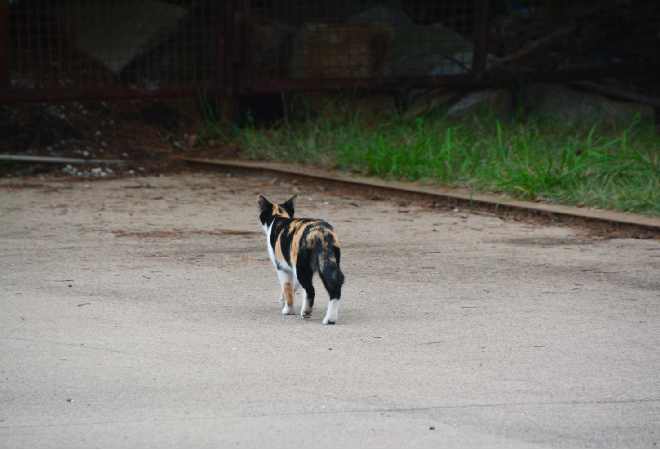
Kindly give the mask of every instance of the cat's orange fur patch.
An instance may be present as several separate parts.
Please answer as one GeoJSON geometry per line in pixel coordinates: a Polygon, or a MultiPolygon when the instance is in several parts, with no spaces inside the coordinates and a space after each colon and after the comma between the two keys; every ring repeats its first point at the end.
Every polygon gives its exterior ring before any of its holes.
{"type": "Polygon", "coordinates": [[[280,216],[284,218],[290,218],[289,214],[282,208],[278,205],[274,205],[273,208],[273,215],[276,216],[280,216]]]}
{"type": "Polygon", "coordinates": [[[289,283],[284,283],[283,287],[284,297],[285,295],[286,304],[288,307],[292,307],[294,302],[292,285],[289,283]]]}
{"type": "Polygon", "coordinates": [[[291,242],[291,263],[293,267],[296,267],[298,254],[299,250],[299,242],[303,232],[307,227],[303,225],[301,227],[301,221],[297,221],[290,224],[295,230],[291,242]]]}
{"type": "MultiPolygon", "coordinates": [[[[298,254],[300,247],[300,241],[304,232],[309,228],[314,226],[319,222],[309,222],[305,223],[299,220],[298,220],[291,223],[291,229],[295,230],[291,241],[291,263],[293,267],[296,267],[298,254]]],[[[314,232],[310,232],[309,237],[314,232]]]]}
{"type": "Polygon", "coordinates": [[[281,262],[285,262],[285,259],[282,251],[281,244],[281,239],[276,240],[276,245],[274,251],[276,259],[281,262]]]}
{"type": "Polygon", "coordinates": [[[316,240],[323,241],[323,234],[324,234],[322,230],[316,227],[315,228],[311,230],[307,236],[307,244],[308,248],[312,249],[315,244],[318,241],[316,240]]]}
{"type": "Polygon", "coordinates": [[[339,241],[337,235],[335,231],[332,231],[333,240],[333,244],[334,246],[339,248],[340,246],[339,241]]]}

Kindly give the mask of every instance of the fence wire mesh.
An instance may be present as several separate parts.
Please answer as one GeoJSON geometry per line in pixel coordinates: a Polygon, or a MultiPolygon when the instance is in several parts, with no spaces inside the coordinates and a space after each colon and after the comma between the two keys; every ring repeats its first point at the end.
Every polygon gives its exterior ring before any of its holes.
{"type": "Polygon", "coordinates": [[[35,91],[35,95],[115,95],[122,89],[135,96],[207,84],[223,84],[223,67],[227,66],[225,51],[227,12],[225,2],[216,2],[197,6],[192,2],[175,4],[154,0],[49,0],[45,1],[12,1],[6,11],[9,64],[9,90],[14,93],[35,91]]]}
{"type": "Polygon", "coordinates": [[[253,13],[252,60],[253,79],[282,78],[345,78],[435,76],[469,73],[472,69],[474,23],[474,2],[444,1],[410,2],[404,7],[402,2],[365,2],[343,1],[303,5],[285,0],[273,0],[266,2],[255,2],[253,13]]]}
{"type": "Polygon", "coordinates": [[[488,32],[488,51],[498,58],[498,63],[511,72],[537,71],[546,72],[585,68],[601,68],[603,77],[609,72],[624,65],[643,67],[658,63],[660,44],[660,2],[652,0],[590,0],[576,0],[572,2],[564,0],[536,0],[525,2],[504,1],[492,8],[488,32]]]}
{"type": "Polygon", "coordinates": [[[0,0],[0,101],[134,97],[193,94],[212,88],[217,91],[241,93],[333,87],[332,80],[388,80],[378,86],[397,87],[438,83],[482,82],[499,76],[542,79],[565,73],[564,79],[643,72],[659,62],[660,49],[660,3],[655,0],[535,0],[519,1],[497,0],[234,0],[0,0]]]}

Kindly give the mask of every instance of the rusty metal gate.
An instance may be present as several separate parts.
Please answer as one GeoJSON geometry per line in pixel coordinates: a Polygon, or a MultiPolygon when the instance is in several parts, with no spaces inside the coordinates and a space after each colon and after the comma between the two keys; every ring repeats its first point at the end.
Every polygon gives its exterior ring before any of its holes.
{"type": "Polygon", "coordinates": [[[515,1],[499,0],[123,0],[0,0],[0,102],[132,99],[199,94],[203,92],[226,95],[305,90],[348,89],[400,90],[449,84],[462,86],[507,83],[513,80],[545,80],[554,81],[645,74],[657,69],[660,52],[660,6],[656,0],[577,0],[573,2],[544,0],[515,1]]]}

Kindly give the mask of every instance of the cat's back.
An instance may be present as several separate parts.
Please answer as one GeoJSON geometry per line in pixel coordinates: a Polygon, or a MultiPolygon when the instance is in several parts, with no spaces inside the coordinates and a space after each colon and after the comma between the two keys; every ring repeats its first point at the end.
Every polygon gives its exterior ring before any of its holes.
{"type": "Polygon", "coordinates": [[[280,218],[277,229],[277,236],[273,236],[275,241],[279,241],[281,245],[285,245],[291,248],[310,247],[319,241],[330,242],[336,247],[340,245],[333,227],[327,222],[321,219],[303,218],[289,219],[291,218],[280,218]]]}

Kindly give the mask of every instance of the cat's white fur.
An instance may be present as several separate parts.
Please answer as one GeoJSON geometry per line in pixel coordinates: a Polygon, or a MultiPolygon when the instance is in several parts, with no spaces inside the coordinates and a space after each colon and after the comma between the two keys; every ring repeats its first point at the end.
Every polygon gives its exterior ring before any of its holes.
{"type": "MultiPolygon", "coordinates": [[[[295,313],[294,311],[296,307],[295,298],[295,293],[300,286],[295,273],[295,268],[290,267],[285,261],[279,261],[279,266],[286,270],[282,270],[278,269],[278,262],[275,256],[274,251],[271,245],[270,237],[272,229],[272,222],[270,226],[262,225],[266,235],[268,251],[271,261],[276,268],[282,291],[279,304],[283,306],[282,313],[284,315],[290,315],[295,313]],[[287,282],[292,285],[294,297],[294,303],[290,309],[284,300],[284,286],[287,282]]],[[[304,295],[304,306],[306,303],[306,292],[304,295]]]]}
{"type": "Polygon", "coordinates": [[[326,316],[323,320],[323,324],[333,323],[333,324],[337,321],[338,315],[339,304],[340,300],[336,299],[330,299],[326,316]]]}

